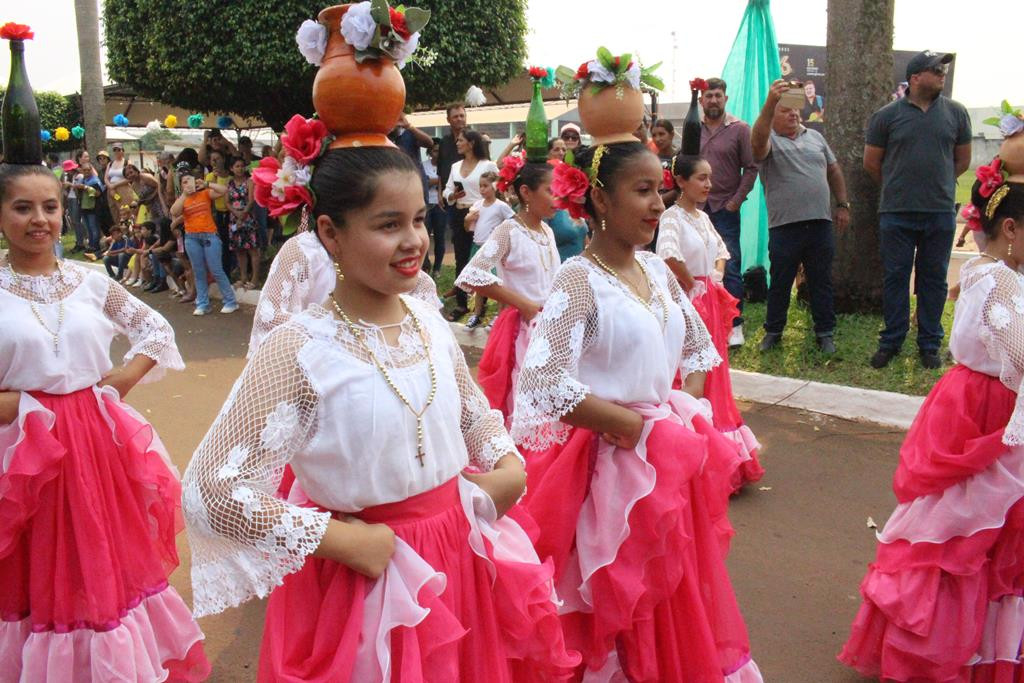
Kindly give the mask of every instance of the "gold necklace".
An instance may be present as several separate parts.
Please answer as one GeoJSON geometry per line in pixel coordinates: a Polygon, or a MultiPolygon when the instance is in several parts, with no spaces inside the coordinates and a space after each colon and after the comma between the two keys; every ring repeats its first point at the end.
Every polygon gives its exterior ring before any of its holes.
{"type": "MultiPolygon", "coordinates": [[[[34,301],[29,300],[30,308],[39,324],[52,338],[55,355],[59,355],[59,337],[63,326],[65,315],[65,308],[63,298],[58,303],[58,322],[56,330],[51,330],[44,321],[34,301]]],[[[8,258],[7,267],[8,269],[17,282],[18,287],[25,291],[29,289],[22,284],[22,275],[16,272],[8,258]]],[[[56,267],[58,275],[62,275],[62,270],[58,261],[56,267]]]]}
{"type": "MultiPolygon", "coordinates": [[[[606,264],[596,253],[587,249],[587,253],[598,266],[624,285],[629,294],[653,315],[657,318],[658,316],[650,305],[640,294],[639,289],[606,264]]],[[[657,298],[662,311],[661,319],[663,328],[667,325],[668,311],[667,306],[660,291],[652,284],[646,268],[639,259],[635,259],[653,295],[657,298]]]]}
{"type": "Polygon", "coordinates": [[[536,231],[529,227],[523,219],[517,215],[516,220],[524,229],[531,240],[538,246],[539,250],[541,264],[545,271],[550,270],[552,258],[549,248],[550,242],[546,235],[539,237],[535,237],[534,233],[542,233],[542,231],[536,231]]]}
{"type": "Polygon", "coordinates": [[[426,354],[430,374],[431,388],[425,403],[422,408],[418,411],[413,407],[411,402],[395,383],[366,340],[363,330],[354,324],[337,302],[332,291],[330,297],[334,308],[351,333],[370,357],[390,388],[400,400],[417,419],[417,458],[421,467],[424,467],[424,459],[425,455],[424,442],[423,417],[435,398],[437,386],[437,377],[427,338],[417,317],[408,307],[404,301],[400,299],[402,306],[411,319],[415,330],[419,335],[426,354]]]}

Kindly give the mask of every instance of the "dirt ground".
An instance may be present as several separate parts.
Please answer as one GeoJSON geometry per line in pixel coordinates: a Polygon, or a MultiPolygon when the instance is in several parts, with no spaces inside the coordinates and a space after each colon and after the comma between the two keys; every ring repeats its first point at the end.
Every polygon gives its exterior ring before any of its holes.
{"type": "MultiPolygon", "coordinates": [[[[732,502],[731,517],[737,531],[729,560],[730,570],[750,632],[753,652],[766,681],[787,683],[863,681],[835,660],[859,603],[857,587],[874,550],[874,532],[866,523],[870,516],[881,525],[896,503],[889,486],[902,433],[780,407],[753,405],[743,406],[746,419],[763,445],[762,461],[768,472],[762,482],[747,489],[732,502]]],[[[233,315],[191,316],[191,307],[155,297],[146,297],[170,319],[188,367],[183,373],[172,373],[157,384],[136,387],[128,401],[151,419],[181,470],[213,420],[243,366],[253,308],[245,307],[233,315]]],[[[208,654],[213,664],[213,681],[229,683],[255,681],[264,605],[256,601],[202,621],[208,654]]],[[[187,601],[191,602],[188,547],[183,533],[179,540],[182,563],[170,580],[187,601]]]]}

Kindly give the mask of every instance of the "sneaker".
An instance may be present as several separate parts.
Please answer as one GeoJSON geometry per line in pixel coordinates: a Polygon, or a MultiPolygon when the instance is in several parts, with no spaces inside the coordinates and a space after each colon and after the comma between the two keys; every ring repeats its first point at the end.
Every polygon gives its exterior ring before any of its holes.
{"type": "Polygon", "coordinates": [[[237,311],[239,307],[237,303],[233,304],[226,304],[221,308],[220,312],[225,314],[229,314],[237,311]]]}
{"type": "Polygon", "coordinates": [[[135,288],[140,288],[143,286],[144,282],[145,281],[139,280],[133,282],[131,286],[135,288]]]}
{"type": "Polygon", "coordinates": [[[731,349],[739,348],[745,343],[745,339],[742,324],[733,327],[728,339],[728,347],[731,349]]]}
{"type": "Polygon", "coordinates": [[[871,366],[876,369],[881,369],[888,365],[892,358],[898,354],[898,350],[879,348],[871,358],[869,362],[871,366]]]}
{"type": "Polygon", "coordinates": [[[468,329],[474,329],[480,326],[483,321],[479,315],[473,314],[468,319],[464,326],[468,329]]]}
{"type": "Polygon", "coordinates": [[[774,348],[781,341],[782,335],[781,333],[774,333],[766,332],[759,346],[759,351],[764,352],[774,348]]]}
{"type": "Polygon", "coordinates": [[[817,339],[817,344],[820,350],[823,354],[830,355],[836,353],[836,348],[833,336],[822,336],[817,339]]]}
{"type": "Polygon", "coordinates": [[[194,309],[193,314],[195,316],[202,316],[206,315],[210,313],[210,309],[206,308],[200,308],[198,307],[194,309]]]}
{"type": "Polygon", "coordinates": [[[941,367],[942,362],[937,351],[925,351],[921,350],[919,354],[921,364],[924,368],[931,369],[937,369],[941,367]]]}

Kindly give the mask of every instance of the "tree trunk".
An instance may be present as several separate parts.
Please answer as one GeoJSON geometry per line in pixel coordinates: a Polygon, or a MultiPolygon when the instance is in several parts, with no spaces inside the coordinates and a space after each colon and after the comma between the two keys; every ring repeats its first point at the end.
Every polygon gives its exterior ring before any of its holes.
{"type": "Polygon", "coordinates": [[[106,147],[104,101],[99,35],[98,0],[75,0],[75,8],[81,76],[82,107],[86,134],[86,145],[94,159],[97,152],[106,147]]]}
{"type": "Polygon", "coordinates": [[[893,56],[892,52],[894,0],[828,0],[827,65],[827,103],[825,121],[825,134],[843,170],[852,206],[850,227],[836,236],[836,256],[833,270],[836,308],[840,312],[880,312],[882,297],[882,270],[878,231],[878,213],[879,188],[863,169],[864,132],[871,114],[888,102],[892,91],[893,56]]]}

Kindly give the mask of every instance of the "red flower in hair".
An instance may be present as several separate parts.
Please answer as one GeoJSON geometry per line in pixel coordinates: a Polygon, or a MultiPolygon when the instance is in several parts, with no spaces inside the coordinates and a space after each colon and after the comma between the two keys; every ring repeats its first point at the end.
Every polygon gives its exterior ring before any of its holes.
{"type": "Polygon", "coordinates": [[[997,157],[989,165],[977,167],[976,176],[981,183],[979,190],[979,194],[984,198],[989,198],[993,193],[1004,181],[1003,174],[1001,168],[1001,159],[997,157]]]}
{"type": "Polygon", "coordinates": [[[548,74],[546,68],[537,66],[533,66],[529,68],[529,76],[532,78],[539,79],[546,78],[548,74]]]}
{"type": "Polygon", "coordinates": [[[586,79],[589,75],[589,69],[588,62],[585,62],[580,65],[575,75],[575,80],[582,80],[586,79]]]}
{"type": "Polygon", "coordinates": [[[392,30],[404,40],[409,40],[411,36],[411,32],[408,30],[404,13],[389,7],[389,13],[392,30]]]}
{"type": "Polygon", "coordinates": [[[708,87],[706,79],[700,78],[696,78],[691,80],[689,84],[691,90],[697,90],[701,92],[706,91],[708,87]]]}
{"type": "Polygon", "coordinates": [[[675,189],[675,182],[671,171],[668,167],[663,170],[663,180],[662,189],[666,190],[670,190],[675,189]]]}
{"type": "Polygon", "coordinates": [[[34,33],[28,25],[19,24],[12,22],[6,22],[0,29],[0,38],[10,40],[25,40],[34,38],[34,33]]]}
{"type": "Polygon", "coordinates": [[[319,157],[322,151],[324,138],[328,136],[328,131],[324,123],[318,119],[306,119],[299,115],[294,115],[285,126],[285,132],[281,140],[288,156],[292,157],[299,164],[309,164],[319,157]]]}
{"type": "Polygon", "coordinates": [[[580,169],[565,163],[556,163],[554,167],[551,185],[551,192],[556,198],[554,204],[557,208],[567,210],[572,218],[577,219],[589,217],[584,205],[587,191],[590,185],[589,177],[580,169]]]}
{"type": "Polygon", "coordinates": [[[276,217],[290,213],[303,205],[312,207],[313,202],[311,193],[294,171],[294,165],[286,161],[286,166],[282,166],[275,157],[264,157],[257,168],[252,173],[254,188],[254,200],[261,206],[267,208],[271,216],[276,217]]]}
{"type": "Polygon", "coordinates": [[[969,228],[973,231],[978,231],[982,230],[981,218],[980,213],[976,207],[972,204],[968,204],[961,210],[961,215],[965,220],[969,228]]]}
{"type": "Polygon", "coordinates": [[[525,157],[520,154],[506,156],[499,172],[499,179],[496,184],[497,189],[502,192],[507,191],[512,185],[515,179],[526,162],[525,157]]]}

